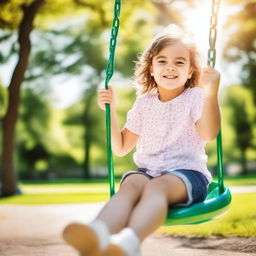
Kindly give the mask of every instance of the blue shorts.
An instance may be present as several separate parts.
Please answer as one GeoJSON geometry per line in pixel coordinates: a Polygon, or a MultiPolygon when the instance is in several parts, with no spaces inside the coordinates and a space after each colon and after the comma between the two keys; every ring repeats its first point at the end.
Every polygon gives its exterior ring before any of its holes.
{"type": "MultiPolygon", "coordinates": [[[[165,171],[161,172],[161,176],[168,174],[174,175],[178,177],[183,181],[185,185],[187,190],[188,198],[187,202],[175,204],[175,206],[188,206],[195,203],[199,202],[204,201],[207,195],[208,187],[209,183],[205,176],[200,172],[198,171],[186,169],[176,169],[178,170],[170,171],[165,171]]],[[[121,184],[129,175],[136,174],[140,174],[144,175],[150,179],[151,179],[155,178],[147,173],[147,169],[143,168],[141,168],[137,171],[130,171],[124,174],[120,182],[121,184]]]]}

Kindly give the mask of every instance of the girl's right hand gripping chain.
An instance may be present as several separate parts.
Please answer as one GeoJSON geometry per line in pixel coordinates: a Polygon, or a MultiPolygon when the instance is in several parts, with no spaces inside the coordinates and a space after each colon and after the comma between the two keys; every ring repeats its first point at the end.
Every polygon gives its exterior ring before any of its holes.
{"type": "Polygon", "coordinates": [[[104,110],[106,109],[106,105],[104,104],[110,104],[111,106],[111,108],[115,108],[115,97],[114,92],[112,86],[108,86],[110,87],[107,89],[105,89],[99,90],[98,95],[98,104],[101,109],[104,110]]]}

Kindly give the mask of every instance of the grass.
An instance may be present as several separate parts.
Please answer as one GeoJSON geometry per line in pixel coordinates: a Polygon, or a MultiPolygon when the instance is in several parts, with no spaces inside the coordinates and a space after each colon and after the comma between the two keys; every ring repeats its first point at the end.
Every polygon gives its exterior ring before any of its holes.
{"type": "MultiPolygon", "coordinates": [[[[256,186],[256,174],[249,174],[251,175],[241,176],[242,175],[231,177],[224,177],[224,181],[227,186],[256,186]]],[[[214,177],[215,180],[217,180],[217,177],[214,177]]]]}
{"type": "MultiPolygon", "coordinates": [[[[18,185],[23,192],[23,194],[1,199],[0,204],[29,204],[33,205],[37,204],[53,204],[76,203],[85,203],[104,202],[109,199],[109,189],[107,180],[93,180],[85,182],[84,180],[79,179],[65,180],[27,182],[23,182],[18,185]]],[[[221,236],[233,236],[256,237],[256,206],[255,201],[256,197],[256,193],[246,193],[242,194],[233,194],[231,206],[226,214],[215,220],[202,224],[181,226],[161,227],[159,232],[167,233],[176,236],[198,237],[221,236]]],[[[225,183],[229,186],[237,186],[256,185],[256,175],[250,175],[252,176],[243,177],[225,178],[225,183]]],[[[118,187],[118,183],[116,183],[116,187],[118,187]]]]}
{"type": "Polygon", "coordinates": [[[175,236],[198,237],[223,236],[231,236],[252,237],[256,237],[256,206],[255,201],[256,197],[256,193],[247,193],[245,194],[234,194],[232,198],[232,202],[230,207],[226,214],[214,220],[202,224],[181,226],[163,227],[160,228],[160,232],[170,234],[175,236]]]}
{"type": "MultiPolygon", "coordinates": [[[[59,179],[55,180],[43,180],[27,181],[23,181],[19,183],[19,187],[23,194],[1,199],[0,204],[53,204],[76,203],[81,203],[102,202],[108,200],[109,196],[109,187],[107,179],[94,179],[90,180],[76,179],[59,179]]],[[[249,175],[243,176],[229,177],[225,178],[225,183],[229,186],[239,186],[256,185],[256,175],[249,175]]],[[[116,184],[116,188],[118,188],[119,181],[117,178],[116,184]]]]}
{"type": "Polygon", "coordinates": [[[28,194],[18,195],[6,198],[2,198],[0,201],[0,205],[3,204],[21,204],[34,205],[49,204],[53,204],[84,203],[89,203],[102,202],[107,201],[109,197],[108,193],[100,192],[101,193],[96,192],[92,193],[88,192],[84,193],[78,193],[80,192],[76,193],[54,193],[32,194],[28,194]]]}
{"type": "MultiPolygon", "coordinates": [[[[23,181],[19,183],[22,185],[42,185],[57,186],[55,185],[62,186],[67,186],[65,185],[74,186],[78,186],[83,185],[81,186],[88,185],[92,185],[104,184],[108,187],[108,180],[107,178],[97,179],[86,179],[88,180],[77,178],[62,178],[64,179],[43,180],[35,180],[23,181]]],[[[256,173],[254,174],[243,175],[231,176],[226,176],[224,177],[225,183],[229,186],[241,186],[252,185],[256,185],[256,173]]],[[[118,184],[120,180],[119,176],[117,179],[116,177],[116,183],[118,184]]],[[[212,178],[217,181],[217,179],[216,175],[212,178]]]]}

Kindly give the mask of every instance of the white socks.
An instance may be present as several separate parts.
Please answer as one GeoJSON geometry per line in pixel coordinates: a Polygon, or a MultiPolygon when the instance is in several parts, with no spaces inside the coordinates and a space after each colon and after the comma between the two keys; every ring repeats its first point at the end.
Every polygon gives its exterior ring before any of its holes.
{"type": "Polygon", "coordinates": [[[99,220],[95,220],[88,225],[96,234],[99,240],[100,248],[103,250],[105,250],[107,247],[110,241],[110,233],[107,226],[106,225],[103,221],[99,220]]]}
{"type": "Polygon", "coordinates": [[[118,233],[110,236],[110,232],[109,232],[108,228],[104,222],[100,220],[95,220],[88,225],[96,234],[98,238],[101,250],[103,250],[103,251],[108,247],[109,243],[116,245],[120,248],[125,252],[127,256],[141,256],[140,247],[140,243],[141,243],[138,237],[134,231],[130,228],[125,228],[118,233]]]}
{"type": "Polygon", "coordinates": [[[122,249],[127,255],[128,256],[141,256],[140,247],[140,241],[138,237],[134,231],[130,228],[125,228],[117,234],[111,236],[110,241],[111,243],[116,245],[122,249]]]}

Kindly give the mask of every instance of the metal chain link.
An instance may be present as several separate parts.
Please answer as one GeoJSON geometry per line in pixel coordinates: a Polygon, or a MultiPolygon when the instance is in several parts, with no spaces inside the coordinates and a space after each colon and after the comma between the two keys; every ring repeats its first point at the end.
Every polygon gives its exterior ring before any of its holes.
{"type": "MultiPolygon", "coordinates": [[[[220,4],[220,0],[212,0],[212,14],[210,20],[209,42],[208,58],[207,65],[213,68],[215,67],[216,55],[216,51],[215,47],[217,36],[217,31],[218,15],[220,4]]],[[[223,193],[224,191],[224,187],[223,172],[224,174],[223,168],[223,164],[222,143],[222,133],[220,128],[217,138],[217,164],[218,180],[219,194],[223,193]]]]}
{"type": "Polygon", "coordinates": [[[212,15],[210,19],[210,24],[209,41],[208,60],[207,65],[213,67],[215,66],[216,56],[216,52],[215,45],[217,37],[217,32],[218,14],[220,4],[220,0],[212,0],[212,15]]]}
{"type": "Polygon", "coordinates": [[[112,24],[111,38],[110,40],[109,51],[110,53],[106,69],[106,73],[105,86],[106,90],[108,88],[108,84],[113,74],[114,70],[115,49],[116,47],[117,42],[117,38],[119,27],[120,22],[119,18],[121,6],[121,0],[117,0],[115,1],[114,10],[114,16],[112,24]]]}

